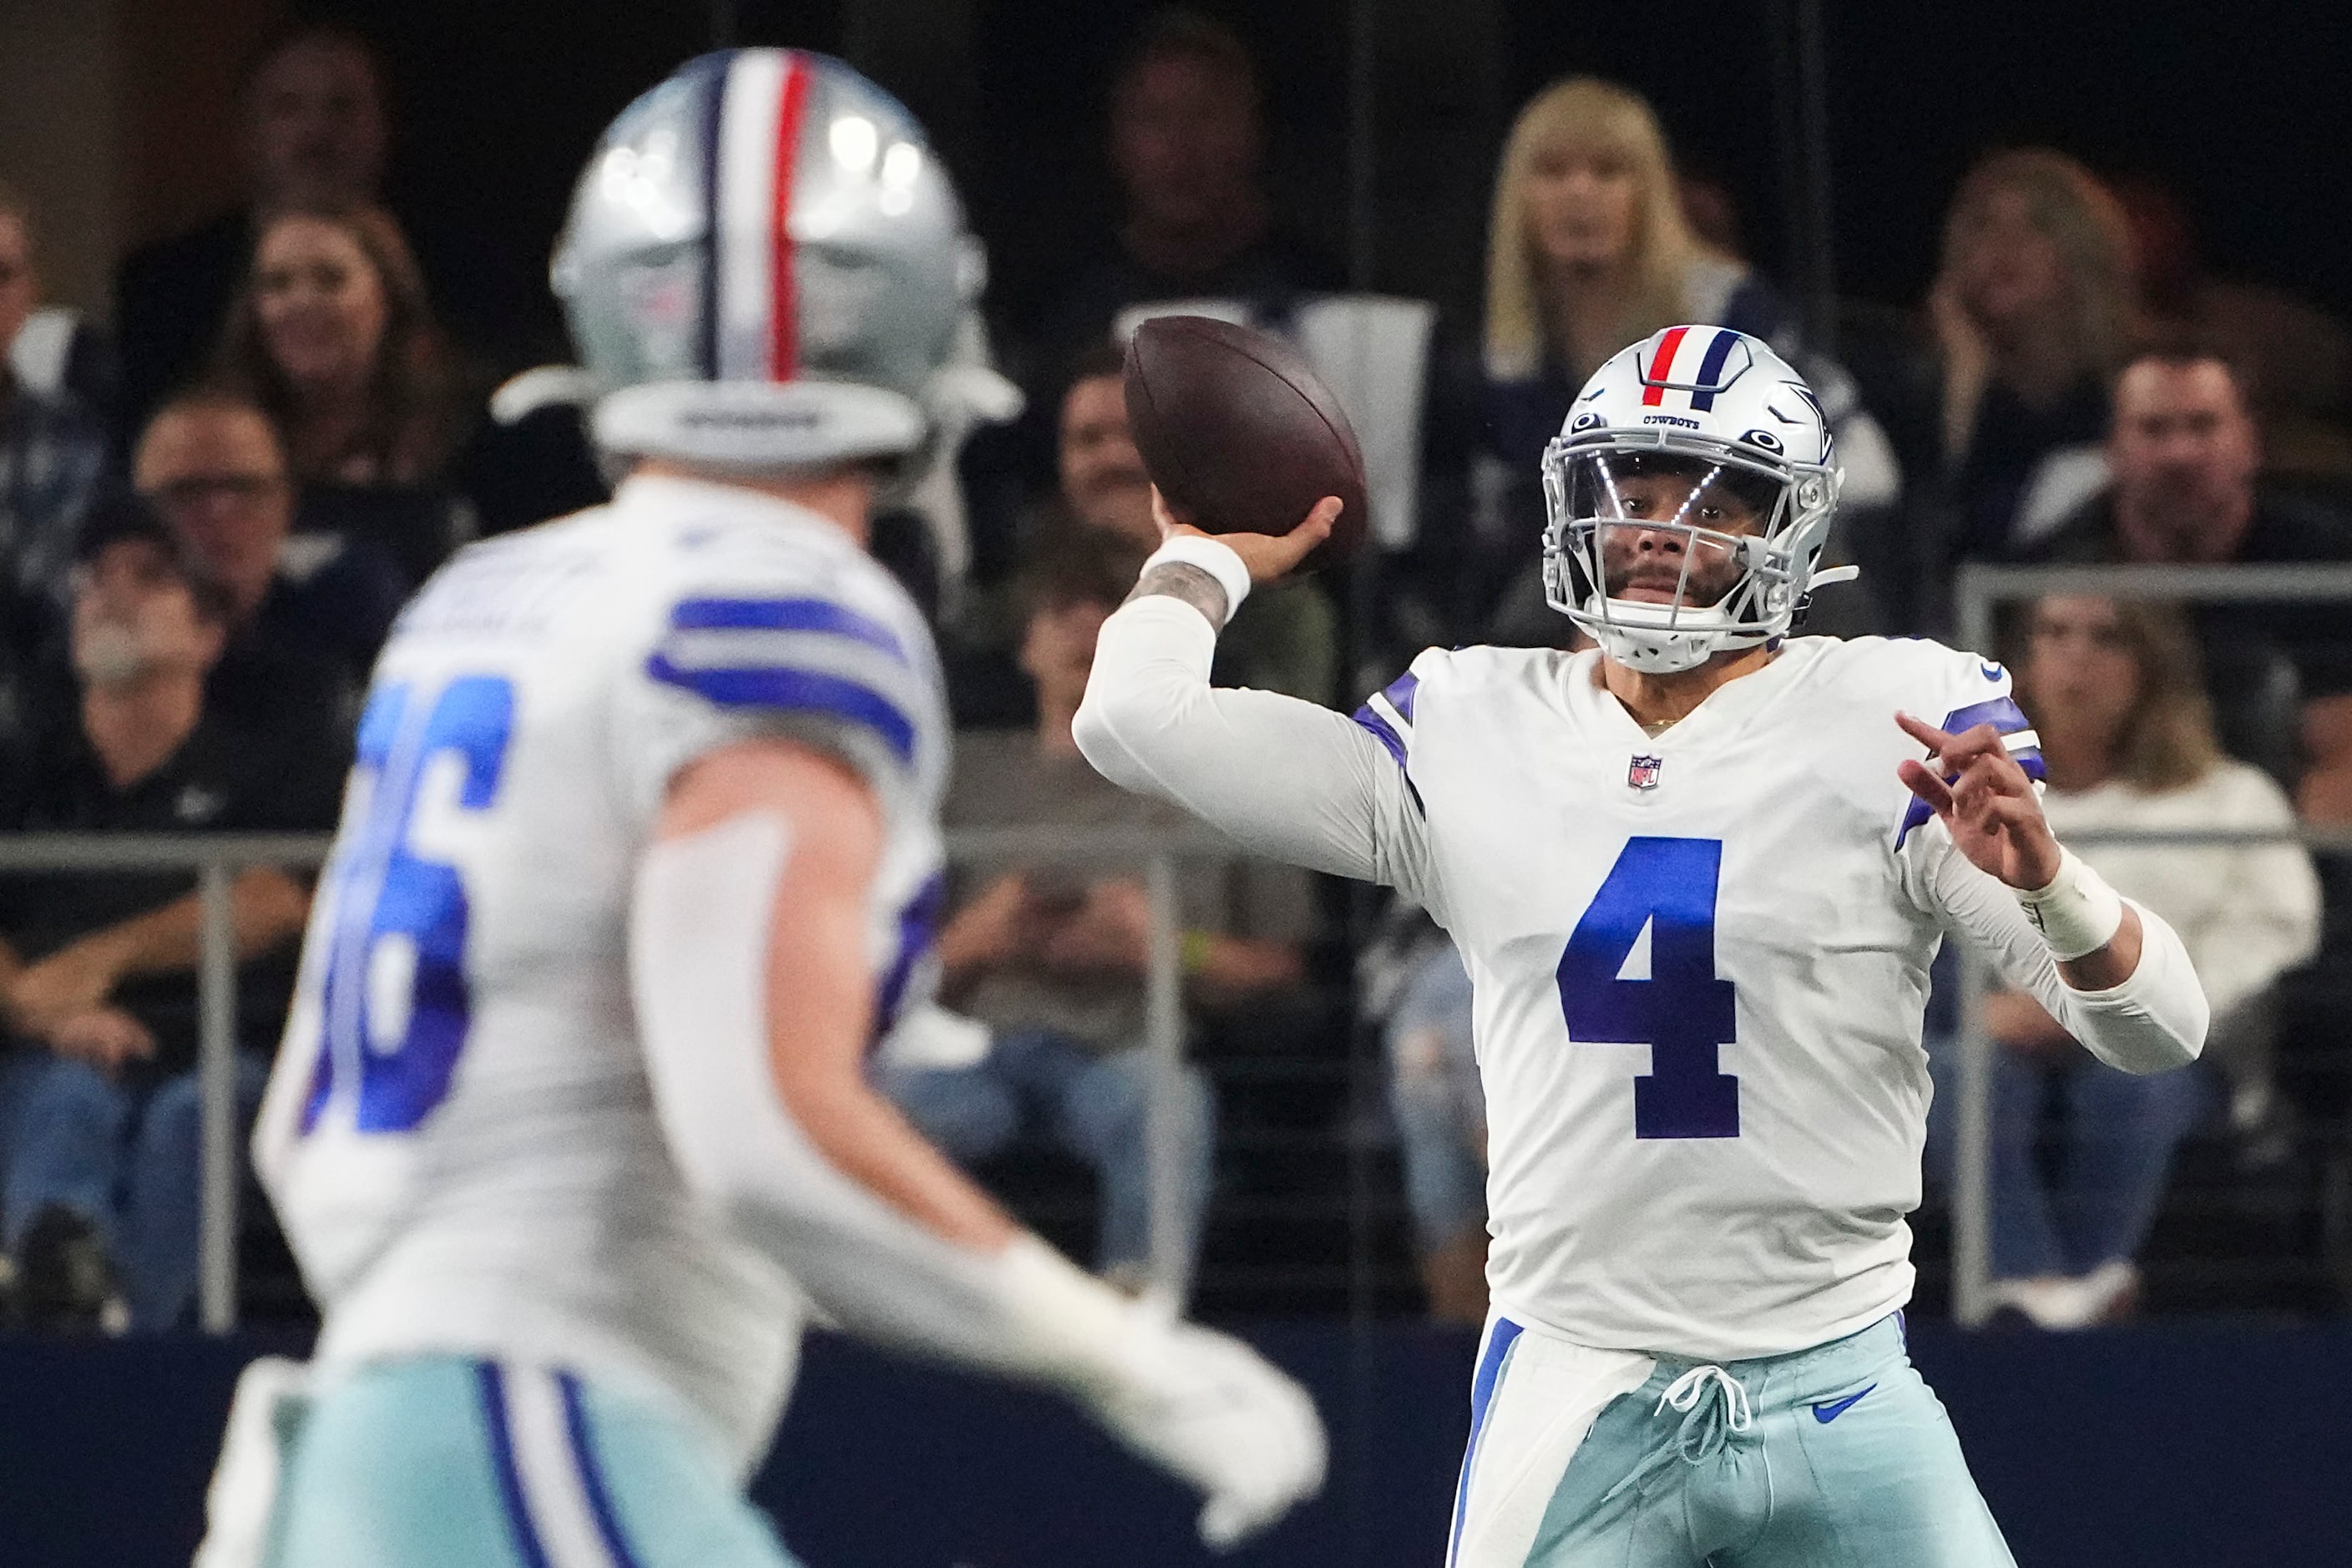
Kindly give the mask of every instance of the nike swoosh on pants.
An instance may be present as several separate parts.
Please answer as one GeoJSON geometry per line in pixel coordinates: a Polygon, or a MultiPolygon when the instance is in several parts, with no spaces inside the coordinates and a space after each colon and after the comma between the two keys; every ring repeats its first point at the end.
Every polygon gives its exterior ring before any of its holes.
{"type": "Polygon", "coordinates": [[[1825,1425],[1833,1420],[1874,1390],[1875,1383],[1858,1392],[1835,1401],[1818,1404],[1811,1406],[1816,1421],[1825,1425]]]}

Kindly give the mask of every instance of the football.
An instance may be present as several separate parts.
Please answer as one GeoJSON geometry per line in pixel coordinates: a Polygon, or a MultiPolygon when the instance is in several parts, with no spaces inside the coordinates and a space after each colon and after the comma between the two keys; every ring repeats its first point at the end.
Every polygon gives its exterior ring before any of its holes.
{"type": "Polygon", "coordinates": [[[1307,569],[1348,557],[1365,538],[1368,509],[1365,473],[1357,439],[1344,410],[1294,347],[1272,335],[1210,318],[1177,315],[1150,319],[1137,330],[1125,353],[1124,395],[1131,432],[1148,472],[1177,520],[1207,531],[1286,534],[1300,523],[1318,499],[1336,494],[1345,505],[1329,539],[1302,563],[1307,569]]]}

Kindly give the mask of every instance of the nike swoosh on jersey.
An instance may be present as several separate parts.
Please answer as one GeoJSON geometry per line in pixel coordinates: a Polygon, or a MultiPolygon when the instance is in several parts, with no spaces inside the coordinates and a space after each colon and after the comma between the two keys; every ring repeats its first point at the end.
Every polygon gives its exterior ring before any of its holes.
{"type": "Polygon", "coordinates": [[[1875,1388],[1874,1383],[1864,1389],[1836,1401],[1816,1404],[1811,1406],[1816,1421],[1826,1426],[1846,1411],[1875,1388]]]}

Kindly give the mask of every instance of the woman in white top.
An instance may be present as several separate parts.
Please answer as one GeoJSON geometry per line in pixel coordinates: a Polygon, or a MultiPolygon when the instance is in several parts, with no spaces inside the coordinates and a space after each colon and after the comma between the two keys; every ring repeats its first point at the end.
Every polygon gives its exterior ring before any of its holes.
{"type": "MultiPolygon", "coordinates": [[[[2270,1097],[2268,1000],[2277,977],[2311,956],[2318,936],[2321,893],[2308,854],[2295,841],[2195,847],[2097,842],[2100,832],[2292,828],[2291,803],[2266,773],[2220,753],[2186,621],[2171,607],[2084,595],[2053,595],[2033,604],[2017,690],[2038,731],[2049,777],[2044,809],[2053,828],[2121,892],[2147,905],[2179,931],[2211,1004],[2213,1021],[2207,1055],[2229,1081],[2231,1124],[2248,1130],[2266,1120],[2270,1097]]],[[[2028,994],[2009,991],[1988,998],[1985,1022],[1997,1043],[1993,1115],[1993,1269],[1998,1297],[2045,1327],[2079,1327],[2126,1310],[2137,1281],[2132,1259],[2157,1212],[2172,1149],[2202,1115],[2210,1086],[2194,1072],[2136,1078],[2105,1068],[2080,1050],[2028,994]],[[2064,1098],[2063,1148],[2047,1180],[2035,1159],[2042,1110],[2053,1081],[2064,1098]]]]}

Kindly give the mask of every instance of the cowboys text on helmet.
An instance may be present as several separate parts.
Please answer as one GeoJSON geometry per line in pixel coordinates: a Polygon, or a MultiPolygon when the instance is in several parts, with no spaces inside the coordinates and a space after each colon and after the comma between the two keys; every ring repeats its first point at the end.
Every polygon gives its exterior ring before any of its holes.
{"type": "Polygon", "coordinates": [[[1687,325],[1669,328],[1616,354],[1589,380],[1543,459],[1548,520],[1544,543],[1547,601],[1592,635],[1610,657],[1643,673],[1669,673],[1696,667],[1718,651],[1757,646],[1788,634],[1810,586],[1853,575],[1819,572],[1840,481],[1821,406],[1799,374],[1763,342],[1724,327],[1687,325]]]}

